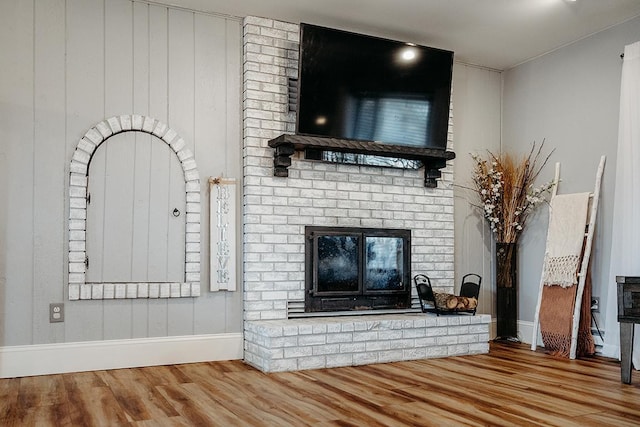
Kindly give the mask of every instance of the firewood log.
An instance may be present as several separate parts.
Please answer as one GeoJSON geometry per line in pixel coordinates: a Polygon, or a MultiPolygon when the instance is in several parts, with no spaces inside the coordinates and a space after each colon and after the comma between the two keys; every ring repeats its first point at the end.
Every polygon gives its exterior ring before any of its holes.
{"type": "Polygon", "coordinates": [[[436,306],[440,309],[445,310],[455,308],[457,305],[457,300],[455,296],[447,293],[434,293],[435,300],[436,306]],[[453,307],[450,306],[452,299],[454,304],[453,307]]]}
{"type": "Polygon", "coordinates": [[[450,295],[446,302],[446,305],[448,309],[455,309],[458,307],[459,303],[458,299],[456,296],[452,295],[450,295]]]}
{"type": "Polygon", "coordinates": [[[470,298],[466,297],[458,296],[446,293],[434,293],[435,300],[437,308],[444,310],[472,310],[477,307],[477,299],[474,297],[470,298]]]}

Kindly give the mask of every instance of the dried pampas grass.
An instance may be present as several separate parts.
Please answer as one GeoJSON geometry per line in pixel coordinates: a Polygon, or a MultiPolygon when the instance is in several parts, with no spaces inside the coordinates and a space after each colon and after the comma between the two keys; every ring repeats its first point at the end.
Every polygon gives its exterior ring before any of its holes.
{"type": "Polygon", "coordinates": [[[538,187],[534,187],[534,183],[542,169],[546,164],[553,151],[541,160],[543,143],[536,149],[535,142],[528,155],[518,157],[508,153],[501,152],[497,154],[488,151],[490,159],[486,160],[477,155],[472,155],[475,162],[473,177],[474,189],[480,198],[484,216],[489,223],[497,242],[504,243],[515,243],[524,229],[527,219],[535,207],[546,200],[543,196],[553,187],[553,180],[538,187]]]}

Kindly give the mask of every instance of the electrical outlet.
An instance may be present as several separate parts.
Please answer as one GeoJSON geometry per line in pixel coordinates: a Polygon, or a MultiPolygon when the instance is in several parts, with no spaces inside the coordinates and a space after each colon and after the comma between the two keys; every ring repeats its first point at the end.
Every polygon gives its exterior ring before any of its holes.
{"type": "Polygon", "coordinates": [[[594,312],[599,312],[599,298],[597,297],[592,297],[591,302],[591,311],[594,312]]]}
{"type": "Polygon", "coordinates": [[[50,303],[49,310],[49,319],[50,323],[63,322],[64,322],[64,303],[50,303]]]}

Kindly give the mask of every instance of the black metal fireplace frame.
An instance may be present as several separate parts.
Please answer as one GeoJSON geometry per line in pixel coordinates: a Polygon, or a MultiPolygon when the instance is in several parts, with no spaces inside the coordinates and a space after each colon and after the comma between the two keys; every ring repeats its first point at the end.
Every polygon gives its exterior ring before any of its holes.
{"type": "Polygon", "coordinates": [[[305,313],[322,312],[386,310],[391,309],[411,309],[411,273],[410,269],[411,261],[411,231],[404,229],[389,229],[315,226],[306,226],[305,231],[305,313]],[[319,291],[317,287],[317,267],[318,263],[317,242],[318,237],[329,235],[355,235],[360,236],[358,272],[359,281],[357,292],[329,291],[319,291]],[[366,237],[392,237],[403,238],[403,262],[402,289],[382,290],[365,289],[365,267],[364,263],[366,247],[365,242],[366,237]]]}

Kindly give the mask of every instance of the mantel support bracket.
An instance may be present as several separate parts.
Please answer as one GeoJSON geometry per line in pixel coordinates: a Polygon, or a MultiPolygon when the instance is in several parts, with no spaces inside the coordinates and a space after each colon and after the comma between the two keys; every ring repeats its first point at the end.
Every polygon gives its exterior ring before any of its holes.
{"type": "Polygon", "coordinates": [[[274,148],[274,176],[281,177],[288,177],[288,168],[292,163],[291,159],[291,155],[295,154],[295,148],[293,143],[284,143],[274,148]]]}

